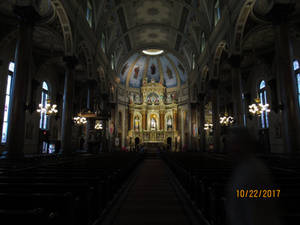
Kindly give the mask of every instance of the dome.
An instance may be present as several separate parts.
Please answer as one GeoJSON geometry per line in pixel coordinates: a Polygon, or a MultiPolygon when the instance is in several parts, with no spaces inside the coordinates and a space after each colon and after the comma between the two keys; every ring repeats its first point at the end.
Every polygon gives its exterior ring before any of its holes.
{"type": "Polygon", "coordinates": [[[177,57],[170,53],[166,53],[158,55],[148,55],[141,53],[135,53],[125,62],[121,68],[119,73],[120,83],[128,87],[135,88],[140,88],[142,85],[142,81],[147,76],[148,82],[153,81],[157,82],[161,82],[164,86],[168,88],[179,87],[184,84],[187,80],[187,70],[183,63],[182,64],[177,57]]]}

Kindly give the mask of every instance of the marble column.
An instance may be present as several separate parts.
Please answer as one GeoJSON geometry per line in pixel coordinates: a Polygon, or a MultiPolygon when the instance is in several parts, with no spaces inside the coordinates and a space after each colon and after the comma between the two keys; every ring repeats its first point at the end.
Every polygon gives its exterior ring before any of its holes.
{"type": "Polygon", "coordinates": [[[76,64],[77,66],[77,59],[73,56],[67,56],[63,58],[66,66],[65,77],[64,89],[63,104],[62,118],[61,133],[61,153],[66,155],[70,155],[73,153],[72,144],[72,139],[73,107],[74,83],[75,69],[76,64]]]}
{"type": "Polygon", "coordinates": [[[202,94],[203,95],[199,95],[199,102],[198,106],[199,114],[199,123],[200,141],[200,151],[204,152],[205,150],[205,132],[204,128],[205,122],[205,106],[204,95],[202,94]]]}
{"type": "Polygon", "coordinates": [[[8,140],[7,144],[8,152],[8,157],[11,159],[18,159],[24,157],[24,146],[25,124],[25,109],[28,87],[28,82],[30,74],[30,69],[32,61],[33,32],[33,29],[35,18],[37,18],[37,14],[32,6],[26,6],[22,7],[15,7],[14,10],[20,20],[18,30],[18,38],[16,47],[15,58],[15,71],[13,75],[12,86],[12,93],[9,118],[8,140]]]}
{"type": "Polygon", "coordinates": [[[134,117],[133,119],[134,114],[133,116],[134,112],[133,111],[129,111],[130,125],[130,130],[133,130],[134,128],[134,117]]]}
{"type": "Polygon", "coordinates": [[[211,81],[212,97],[212,112],[213,130],[214,149],[215,152],[219,152],[220,150],[220,136],[221,132],[219,106],[219,100],[218,81],[213,80],[211,81]]]}
{"type": "Polygon", "coordinates": [[[164,121],[165,113],[164,112],[160,112],[160,130],[162,130],[163,131],[165,126],[164,125],[164,121]]]}
{"type": "Polygon", "coordinates": [[[173,110],[173,115],[174,119],[173,117],[174,121],[173,119],[174,132],[175,130],[176,132],[178,125],[177,126],[178,122],[177,110],[173,110]]]}
{"type": "Polygon", "coordinates": [[[142,111],[142,129],[145,130],[146,130],[146,112],[144,111],[142,111]]]}
{"type": "Polygon", "coordinates": [[[234,106],[234,116],[235,124],[240,127],[244,127],[244,115],[243,102],[242,93],[243,95],[242,88],[241,71],[240,67],[241,61],[241,56],[239,55],[232,55],[229,59],[230,65],[231,63],[232,84],[232,95],[234,106]]]}
{"type": "MultiPolygon", "coordinates": [[[[88,153],[89,151],[89,144],[88,142],[89,138],[89,131],[91,126],[91,122],[89,118],[87,120],[86,127],[85,144],[85,149],[88,153]]],[[[87,109],[91,109],[91,89],[90,82],[89,80],[86,84],[86,88],[87,100],[87,109]]]]}
{"type": "Polygon", "coordinates": [[[288,17],[294,9],[294,4],[277,4],[272,8],[271,14],[273,17],[274,27],[276,36],[275,39],[276,43],[277,71],[277,77],[279,97],[280,112],[282,116],[282,124],[283,136],[285,144],[285,151],[289,153],[293,153],[300,150],[300,122],[299,117],[300,113],[297,92],[297,83],[295,74],[293,70],[293,60],[292,55],[293,55],[288,21],[288,17]]]}

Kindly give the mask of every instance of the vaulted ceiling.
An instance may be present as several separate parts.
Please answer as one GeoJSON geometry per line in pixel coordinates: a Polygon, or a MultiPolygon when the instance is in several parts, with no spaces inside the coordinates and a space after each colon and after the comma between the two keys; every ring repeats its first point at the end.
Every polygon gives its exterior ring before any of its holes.
{"type": "Polygon", "coordinates": [[[185,64],[191,66],[191,62],[192,54],[198,54],[200,47],[200,37],[202,32],[208,33],[210,29],[209,14],[207,10],[210,1],[204,0],[145,0],[141,1],[135,0],[117,0],[109,2],[105,9],[109,13],[109,7],[112,13],[108,18],[107,29],[109,36],[109,54],[116,51],[119,69],[127,59],[133,54],[146,48],[150,48],[163,49],[171,52],[184,61],[185,64]]]}

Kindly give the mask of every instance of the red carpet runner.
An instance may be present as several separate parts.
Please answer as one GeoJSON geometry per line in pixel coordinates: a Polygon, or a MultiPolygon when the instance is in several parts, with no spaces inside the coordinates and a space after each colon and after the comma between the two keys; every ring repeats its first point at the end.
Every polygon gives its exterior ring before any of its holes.
{"type": "Polygon", "coordinates": [[[146,159],[142,164],[135,183],[129,192],[127,197],[121,207],[120,211],[113,224],[116,225],[188,225],[189,223],[188,219],[184,213],[184,211],[168,179],[166,168],[161,159],[154,159],[146,159]]]}

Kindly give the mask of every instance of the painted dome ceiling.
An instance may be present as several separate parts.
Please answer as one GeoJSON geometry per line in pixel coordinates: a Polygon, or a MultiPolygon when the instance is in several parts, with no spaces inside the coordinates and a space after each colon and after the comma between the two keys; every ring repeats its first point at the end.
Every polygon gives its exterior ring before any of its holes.
{"type": "Polygon", "coordinates": [[[148,81],[162,82],[161,83],[168,88],[179,87],[184,84],[187,80],[187,75],[188,71],[184,65],[177,57],[170,53],[166,53],[156,56],[146,55],[142,53],[136,53],[129,58],[124,64],[121,68],[119,73],[120,83],[128,87],[135,88],[139,88],[142,86],[142,82],[146,77],[148,81]]]}

